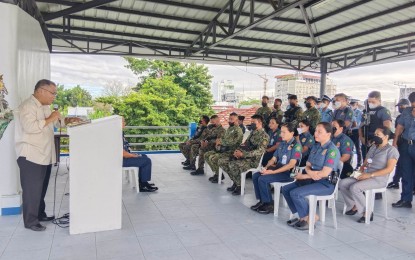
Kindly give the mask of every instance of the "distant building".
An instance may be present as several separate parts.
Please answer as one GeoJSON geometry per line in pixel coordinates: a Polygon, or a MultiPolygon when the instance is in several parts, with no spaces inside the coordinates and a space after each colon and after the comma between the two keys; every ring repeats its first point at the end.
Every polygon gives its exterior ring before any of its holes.
{"type": "Polygon", "coordinates": [[[415,88],[411,87],[401,87],[399,90],[399,99],[403,99],[403,98],[407,99],[410,93],[415,92],[415,88]]]}
{"type": "MultiPolygon", "coordinates": [[[[278,75],[275,77],[277,81],[275,87],[275,98],[281,98],[284,104],[288,104],[287,94],[296,94],[300,103],[306,96],[313,96],[320,97],[320,76],[316,75],[310,75],[301,73],[292,74],[278,75]]],[[[336,86],[331,79],[327,78],[326,83],[326,95],[333,97],[336,93],[336,86]]]]}

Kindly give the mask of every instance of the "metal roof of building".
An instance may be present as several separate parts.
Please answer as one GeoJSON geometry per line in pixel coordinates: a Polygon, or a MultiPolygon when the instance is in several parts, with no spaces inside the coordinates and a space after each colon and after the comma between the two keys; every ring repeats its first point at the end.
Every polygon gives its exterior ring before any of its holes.
{"type": "Polygon", "coordinates": [[[74,53],[124,55],[135,55],[147,57],[195,60],[208,62],[272,66],[282,68],[311,71],[319,71],[320,59],[326,58],[329,72],[372,63],[414,58],[415,46],[415,0],[243,0],[66,0],[36,0],[36,4],[42,15],[41,23],[45,23],[48,31],[47,35],[52,53],[74,53]]]}

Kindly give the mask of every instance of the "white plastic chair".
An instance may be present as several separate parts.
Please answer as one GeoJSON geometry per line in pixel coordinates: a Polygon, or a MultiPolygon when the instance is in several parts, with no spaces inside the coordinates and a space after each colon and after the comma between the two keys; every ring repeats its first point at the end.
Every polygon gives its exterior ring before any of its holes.
{"type": "MultiPolygon", "coordinates": [[[[384,188],[365,190],[365,194],[366,202],[365,201],[366,206],[365,215],[365,224],[370,224],[370,216],[374,209],[375,195],[377,193],[383,193],[382,198],[384,205],[384,211],[386,220],[388,218],[387,209],[388,206],[386,192],[387,188],[385,186],[384,188]]],[[[347,207],[345,203],[343,210],[343,215],[346,213],[347,207]]]]}
{"type": "Polygon", "coordinates": [[[136,192],[139,193],[139,187],[138,172],[138,168],[136,167],[124,167],[122,168],[123,172],[123,175],[126,175],[126,178],[127,182],[131,184],[134,189],[134,187],[136,188],[136,192]]]}
{"type": "Polygon", "coordinates": [[[332,208],[331,206],[333,216],[334,228],[337,229],[336,207],[335,204],[335,195],[338,189],[338,185],[340,181],[340,179],[339,179],[336,184],[335,188],[332,194],[323,196],[310,195],[306,197],[309,201],[309,233],[310,235],[314,235],[314,231],[315,219],[316,212],[317,202],[319,202],[319,207],[321,219],[320,218],[321,222],[325,222],[326,201],[330,201],[332,206],[332,208]]]}

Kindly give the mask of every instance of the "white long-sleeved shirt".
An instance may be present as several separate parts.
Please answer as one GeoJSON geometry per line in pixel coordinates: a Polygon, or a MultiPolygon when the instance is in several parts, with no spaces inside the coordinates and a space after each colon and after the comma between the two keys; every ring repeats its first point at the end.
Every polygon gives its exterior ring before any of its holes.
{"type": "MultiPolygon", "coordinates": [[[[42,105],[33,95],[23,102],[15,112],[16,128],[15,134],[16,150],[17,157],[26,157],[26,160],[42,165],[48,165],[56,162],[55,146],[54,141],[54,124],[51,124],[45,125],[45,119],[51,115],[52,111],[48,105],[42,105]]],[[[59,122],[56,122],[55,125],[59,127],[59,122]]]]}

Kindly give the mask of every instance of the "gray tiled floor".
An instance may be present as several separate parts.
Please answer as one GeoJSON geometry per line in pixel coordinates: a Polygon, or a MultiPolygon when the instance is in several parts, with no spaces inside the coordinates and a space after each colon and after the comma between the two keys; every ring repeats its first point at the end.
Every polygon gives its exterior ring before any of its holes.
{"type": "MultiPolygon", "coordinates": [[[[306,232],[297,231],[285,224],[290,212],[284,206],[280,206],[280,215],[277,219],[272,215],[260,215],[250,210],[249,206],[255,202],[251,183],[248,179],[245,197],[234,197],[227,192],[228,180],[222,185],[214,185],[207,181],[208,176],[191,176],[181,168],[182,157],[177,154],[151,155],[153,162],[153,180],[160,189],[158,193],[141,193],[137,195],[127,183],[123,186],[123,228],[119,230],[73,236],[68,235],[68,230],[47,223],[47,232],[38,233],[24,229],[21,220],[21,216],[0,216],[0,259],[28,259],[32,260],[41,259],[178,259],[332,259],[415,259],[415,215],[413,210],[401,209],[392,209],[388,203],[389,219],[384,219],[382,203],[376,200],[375,219],[370,225],[356,223],[357,216],[350,217],[341,215],[343,205],[341,195],[337,204],[338,230],[333,228],[331,212],[327,212],[327,218],[324,224],[318,223],[314,237],[306,232]]],[[[63,194],[68,191],[68,176],[64,161],[59,172],[57,187],[57,210],[60,215],[68,212],[68,197],[63,194]]],[[[53,204],[53,177],[47,198],[47,207],[51,214],[53,204]]],[[[395,201],[399,196],[399,190],[388,191],[388,202],[395,201]]]]}

